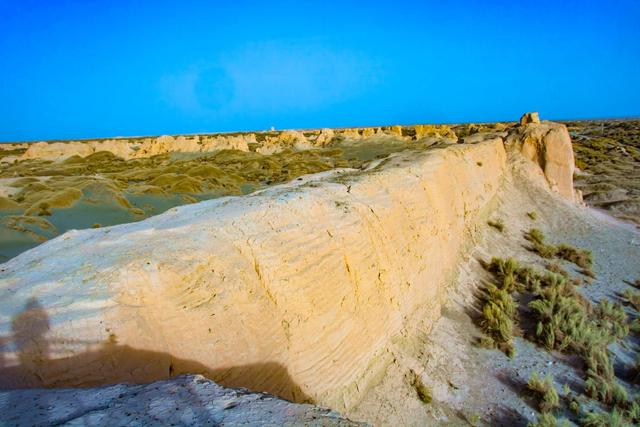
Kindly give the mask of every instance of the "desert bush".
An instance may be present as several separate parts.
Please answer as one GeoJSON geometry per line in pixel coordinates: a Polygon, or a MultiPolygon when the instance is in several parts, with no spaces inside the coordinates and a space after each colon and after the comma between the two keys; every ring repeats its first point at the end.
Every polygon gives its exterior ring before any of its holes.
{"type": "Polygon", "coordinates": [[[560,406],[559,397],[554,386],[552,377],[548,375],[541,379],[536,372],[530,378],[527,384],[528,389],[535,395],[538,401],[538,405],[541,412],[550,412],[556,409],[560,406]]]}
{"type": "Polygon", "coordinates": [[[631,402],[628,409],[625,414],[625,417],[632,422],[636,424],[640,424],[640,404],[638,401],[638,396],[635,401],[631,402]]]}
{"type": "Polygon", "coordinates": [[[581,407],[580,403],[575,395],[571,395],[568,399],[568,406],[569,410],[575,414],[579,414],[581,409],[581,407]]]}
{"type": "Polygon", "coordinates": [[[526,267],[522,268],[520,267],[518,262],[513,258],[502,259],[494,257],[486,268],[495,275],[498,280],[498,286],[503,290],[509,293],[512,293],[516,291],[522,291],[526,285],[524,286],[520,283],[527,280],[526,273],[527,275],[526,267]]]}
{"type": "Polygon", "coordinates": [[[629,327],[626,314],[623,307],[618,303],[613,303],[603,298],[599,303],[594,312],[598,325],[606,330],[616,339],[620,340],[627,336],[629,332],[629,327]]]}
{"type": "Polygon", "coordinates": [[[615,408],[610,413],[602,412],[592,412],[584,416],[581,420],[581,422],[584,427],[632,427],[624,418],[622,412],[615,408]]]}
{"type": "Polygon", "coordinates": [[[542,244],[544,244],[545,237],[543,233],[538,229],[536,228],[531,228],[525,235],[526,238],[533,243],[542,244]]]}
{"type": "Polygon", "coordinates": [[[503,232],[505,227],[505,225],[502,219],[498,219],[494,221],[491,220],[487,222],[489,226],[490,226],[496,229],[501,232],[503,232]]]}
{"type": "Polygon", "coordinates": [[[576,248],[570,245],[563,243],[557,245],[546,244],[544,235],[538,228],[532,228],[525,234],[525,238],[532,243],[531,250],[546,259],[556,258],[560,258],[573,263],[583,269],[586,274],[592,277],[594,275],[591,269],[593,261],[593,257],[591,251],[583,249],[576,248]]]}
{"type": "Polygon", "coordinates": [[[567,261],[571,262],[580,267],[584,269],[590,269],[592,265],[593,261],[593,257],[591,251],[584,249],[579,249],[569,245],[562,243],[556,247],[556,252],[555,256],[563,259],[567,261]]]}
{"type": "Polygon", "coordinates": [[[570,423],[566,420],[558,421],[555,416],[550,413],[542,413],[534,423],[529,423],[527,427],[569,427],[570,423]]]}
{"type": "Polygon", "coordinates": [[[588,377],[585,383],[585,393],[590,397],[603,403],[610,405],[614,405],[622,407],[626,404],[628,398],[626,390],[615,378],[609,379],[594,374],[588,370],[587,375],[588,377]]]}
{"type": "Polygon", "coordinates": [[[535,221],[537,218],[537,213],[534,211],[530,211],[532,212],[527,212],[527,215],[530,219],[535,221]]]}
{"type": "Polygon", "coordinates": [[[624,291],[623,295],[627,302],[632,305],[635,310],[640,311],[640,292],[638,292],[632,291],[628,289],[624,291]]]}
{"type": "MultiPolygon", "coordinates": [[[[510,316],[500,306],[501,301],[494,302],[489,300],[483,307],[481,325],[484,331],[494,339],[498,343],[505,343],[511,341],[513,328],[513,322],[510,316]]],[[[509,304],[513,304],[511,295],[505,293],[511,301],[509,304]]]]}
{"type": "Polygon", "coordinates": [[[566,269],[565,269],[557,263],[555,262],[549,262],[551,263],[547,263],[546,268],[547,270],[560,275],[566,278],[567,279],[570,277],[569,274],[566,269]]]}
{"type": "Polygon", "coordinates": [[[495,258],[492,262],[493,267],[501,272],[499,275],[503,277],[502,284],[502,288],[490,283],[484,290],[482,310],[480,321],[480,326],[487,336],[481,340],[480,345],[486,347],[498,348],[511,357],[516,353],[511,341],[514,327],[513,318],[516,312],[516,305],[510,292],[511,288],[515,285],[515,280],[513,272],[515,268],[511,261],[503,263],[495,258]],[[508,285],[512,282],[514,285],[508,285]]]}
{"type": "Polygon", "coordinates": [[[533,245],[531,249],[532,250],[539,255],[544,258],[550,259],[556,256],[556,247],[552,245],[545,244],[545,237],[543,233],[537,228],[532,228],[525,234],[525,238],[530,241],[533,245]]]}
{"type": "Polygon", "coordinates": [[[493,338],[489,336],[485,335],[480,338],[480,339],[478,343],[479,346],[484,348],[491,349],[496,348],[496,344],[493,338]]]}
{"type": "Polygon", "coordinates": [[[582,300],[574,296],[571,286],[562,276],[551,274],[545,277],[545,285],[537,296],[529,305],[537,322],[535,334],[540,343],[550,350],[564,351],[569,348],[576,350],[581,349],[584,341],[591,337],[593,333],[588,317],[587,310],[582,300]]]}

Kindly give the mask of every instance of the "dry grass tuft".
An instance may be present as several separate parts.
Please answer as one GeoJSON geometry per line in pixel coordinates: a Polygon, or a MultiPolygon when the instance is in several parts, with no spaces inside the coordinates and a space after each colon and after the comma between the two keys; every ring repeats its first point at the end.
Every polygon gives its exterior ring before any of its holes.
{"type": "Polygon", "coordinates": [[[537,373],[534,373],[529,380],[527,384],[528,389],[535,395],[538,400],[539,410],[544,413],[550,412],[560,407],[559,397],[553,383],[553,379],[549,374],[543,378],[540,378],[537,373]]]}
{"type": "Polygon", "coordinates": [[[627,302],[633,306],[633,307],[636,311],[640,311],[640,292],[638,292],[632,291],[628,289],[624,291],[623,295],[627,302]]]}
{"type": "Polygon", "coordinates": [[[500,232],[503,232],[505,227],[505,225],[502,219],[498,219],[494,221],[492,220],[491,220],[487,222],[488,225],[494,228],[500,232]]]}

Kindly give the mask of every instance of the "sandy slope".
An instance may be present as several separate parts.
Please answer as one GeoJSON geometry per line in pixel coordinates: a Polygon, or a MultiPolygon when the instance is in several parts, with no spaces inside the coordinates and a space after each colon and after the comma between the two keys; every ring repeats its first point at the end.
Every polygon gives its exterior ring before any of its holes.
{"type": "MultiPolygon", "coordinates": [[[[603,298],[619,301],[622,290],[631,288],[626,282],[640,278],[640,234],[627,224],[568,202],[548,192],[544,183],[533,181],[531,176],[515,168],[499,192],[497,208],[491,217],[503,219],[507,227],[502,234],[487,226],[477,235],[448,290],[449,301],[442,308],[442,316],[428,333],[427,325],[418,325],[414,331],[397,340],[392,351],[394,359],[382,381],[368,393],[361,403],[347,414],[351,419],[366,420],[377,425],[480,425],[525,426],[537,417],[536,404],[526,397],[525,383],[533,372],[553,374],[559,394],[563,383],[569,384],[573,392],[581,392],[584,382],[579,362],[559,354],[551,354],[521,338],[516,338],[517,355],[511,360],[499,351],[477,348],[476,341],[483,335],[472,319],[477,311],[476,293],[479,286],[491,279],[478,260],[489,260],[492,256],[507,257],[511,256],[534,265],[543,265],[539,257],[524,248],[527,244],[522,234],[532,227],[539,227],[555,242],[567,242],[594,251],[596,277],[592,285],[580,288],[594,303],[603,298]],[[410,370],[415,371],[433,392],[433,404],[426,405],[419,400],[408,380],[410,370]],[[536,211],[539,217],[534,222],[525,213],[536,211]]],[[[629,343],[627,348],[614,348],[617,367],[634,362],[635,343],[629,343]]],[[[576,275],[580,276],[570,264],[564,265],[576,275]]],[[[571,413],[562,413],[566,417],[572,418],[571,413]]]]}

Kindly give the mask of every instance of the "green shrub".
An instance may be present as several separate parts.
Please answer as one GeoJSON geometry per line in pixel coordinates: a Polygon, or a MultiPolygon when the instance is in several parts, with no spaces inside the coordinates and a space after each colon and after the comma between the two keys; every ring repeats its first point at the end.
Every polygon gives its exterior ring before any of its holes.
{"type": "Polygon", "coordinates": [[[615,339],[620,340],[626,337],[629,332],[629,327],[626,314],[623,307],[618,303],[613,303],[603,298],[599,303],[594,312],[598,325],[608,331],[615,339]]]}
{"type": "Polygon", "coordinates": [[[635,310],[640,311],[640,292],[638,292],[632,291],[628,289],[624,291],[623,295],[626,300],[633,306],[635,310]]]}
{"type": "MultiPolygon", "coordinates": [[[[484,331],[494,339],[497,343],[505,343],[510,341],[512,337],[513,325],[511,317],[501,308],[499,300],[498,302],[489,301],[483,307],[481,325],[484,331]]],[[[508,298],[512,299],[510,295],[506,294],[508,298]]]]}
{"type": "Polygon", "coordinates": [[[569,274],[566,269],[565,269],[557,263],[555,262],[550,262],[552,263],[547,263],[546,268],[547,270],[560,275],[566,278],[567,279],[569,279],[569,274]]]}
{"type": "Polygon", "coordinates": [[[588,396],[605,404],[623,407],[626,403],[628,399],[626,389],[614,378],[606,378],[602,376],[595,375],[590,369],[587,373],[588,378],[585,383],[585,392],[588,396]]]}
{"type": "Polygon", "coordinates": [[[580,412],[581,406],[575,395],[571,395],[569,399],[569,410],[575,414],[579,414],[580,412]]]}
{"type": "Polygon", "coordinates": [[[632,427],[624,418],[622,412],[615,408],[610,412],[609,413],[601,412],[592,412],[588,414],[581,419],[581,422],[584,427],[632,427]]]}
{"type": "Polygon", "coordinates": [[[558,421],[555,416],[550,413],[542,413],[538,418],[535,423],[529,423],[527,427],[567,427],[571,424],[566,420],[558,421]]]}
{"type": "Polygon", "coordinates": [[[488,266],[488,270],[494,274],[498,280],[499,287],[506,292],[511,293],[517,290],[521,290],[517,279],[520,268],[518,262],[513,258],[507,258],[506,260],[494,257],[488,266]]]}
{"type": "Polygon", "coordinates": [[[569,245],[562,243],[556,247],[556,252],[555,256],[563,259],[567,261],[571,262],[580,267],[584,269],[590,269],[592,265],[593,261],[593,257],[591,251],[583,249],[579,249],[569,245]]]}
{"type": "Polygon", "coordinates": [[[537,213],[533,211],[529,212],[527,212],[527,215],[530,219],[535,221],[537,218],[537,213]]]}
{"type": "Polygon", "coordinates": [[[525,235],[526,238],[530,241],[535,244],[544,244],[545,237],[543,233],[538,229],[536,228],[531,228],[525,235]]]}
{"type": "Polygon", "coordinates": [[[542,379],[535,372],[528,381],[527,386],[533,393],[538,400],[538,405],[541,412],[550,412],[558,408],[560,405],[559,397],[554,386],[552,377],[549,374],[542,379]]]}
{"type": "Polygon", "coordinates": [[[638,398],[636,398],[636,401],[631,402],[628,409],[625,414],[626,418],[630,420],[632,422],[636,424],[640,424],[640,403],[638,402],[638,398]]]}
{"type": "Polygon", "coordinates": [[[532,228],[525,234],[525,238],[530,241],[533,245],[531,249],[540,256],[547,259],[556,258],[560,258],[573,263],[578,266],[584,269],[585,272],[593,276],[591,269],[593,261],[592,253],[588,250],[583,249],[579,249],[564,243],[557,245],[546,244],[544,235],[538,228],[532,228]]]}

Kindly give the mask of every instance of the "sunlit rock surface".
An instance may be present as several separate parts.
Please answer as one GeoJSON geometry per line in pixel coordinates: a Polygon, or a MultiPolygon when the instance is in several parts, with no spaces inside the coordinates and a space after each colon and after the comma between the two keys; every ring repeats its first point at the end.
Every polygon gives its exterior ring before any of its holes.
{"type": "Polygon", "coordinates": [[[427,151],[398,153],[369,166],[366,170],[336,169],[242,197],[227,197],[177,208],[140,222],[93,230],[72,231],[43,244],[0,266],[0,332],[3,342],[0,364],[0,387],[31,387],[90,386],[128,381],[143,383],[183,373],[201,373],[227,386],[242,386],[301,402],[309,400],[340,410],[353,406],[393,359],[387,346],[420,319],[428,325],[439,318],[448,279],[476,228],[485,222],[504,178],[524,155],[531,161],[526,173],[538,174],[570,201],[574,194],[564,190],[571,182],[572,157],[565,154],[565,126],[547,123],[527,125],[510,130],[507,137],[494,133],[465,144],[447,144],[427,151]]]}

